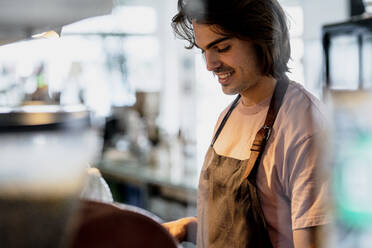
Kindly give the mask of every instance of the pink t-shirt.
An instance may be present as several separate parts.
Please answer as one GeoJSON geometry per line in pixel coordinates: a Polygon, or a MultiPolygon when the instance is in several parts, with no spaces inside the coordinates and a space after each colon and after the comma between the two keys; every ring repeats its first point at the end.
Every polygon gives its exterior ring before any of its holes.
{"type": "MultiPolygon", "coordinates": [[[[271,135],[263,155],[257,176],[257,183],[262,206],[271,240],[274,247],[287,248],[293,247],[293,231],[299,229],[325,224],[329,222],[327,211],[327,182],[322,176],[318,175],[321,157],[321,149],[315,144],[322,135],[325,125],[325,117],[321,108],[321,103],[300,85],[291,81],[280,110],[275,121],[271,135]]],[[[263,126],[270,102],[270,97],[256,105],[249,107],[245,106],[240,102],[232,113],[214,145],[215,150],[217,154],[242,160],[249,158],[251,145],[258,130],[263,126]]],[[[216,127],[218,127],[230,106],[221,113],[216,127]]]]}

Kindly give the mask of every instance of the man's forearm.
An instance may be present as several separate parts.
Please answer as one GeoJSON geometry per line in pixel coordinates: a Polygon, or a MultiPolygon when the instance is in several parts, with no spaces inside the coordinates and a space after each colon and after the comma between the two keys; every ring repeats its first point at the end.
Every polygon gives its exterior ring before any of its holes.
{"type": "Polygon", "coordinates": [[[296,248],[321,248],[323,247],[322,242],[321,242],[324,235],[325,230],[325,226],[315,226],[317,227],[312,227],[296,230],[293,232],[294,246],[296,248]]]}

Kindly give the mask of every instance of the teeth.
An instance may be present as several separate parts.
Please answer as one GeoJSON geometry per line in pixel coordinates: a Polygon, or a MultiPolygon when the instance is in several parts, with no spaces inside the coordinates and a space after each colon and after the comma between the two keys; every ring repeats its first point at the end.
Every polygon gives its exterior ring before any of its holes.
{"type": "Polygon", "coordinates": [[[228,72],[228,73],[218,75],[218,76],[220,79],[224,79],[230,76],[231,74],[232,76],[232,72],[228,72]]]}

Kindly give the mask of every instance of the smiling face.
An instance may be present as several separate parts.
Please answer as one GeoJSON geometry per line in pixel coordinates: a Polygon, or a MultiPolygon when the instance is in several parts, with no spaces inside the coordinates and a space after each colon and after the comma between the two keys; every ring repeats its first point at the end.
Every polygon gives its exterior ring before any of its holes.
{"type": "Polygon", "coordinates": [[[244,92],[251,89],[264,78],[258,66],[256,55],[253,46],[252,42],[232,37],[224,36],[215,32],[211,25],[201,24],[193,22],[193,27],[196,46],[201,49],[205,57],[207,69],[216,75],[224,93],[230,95],[244,92]]]}

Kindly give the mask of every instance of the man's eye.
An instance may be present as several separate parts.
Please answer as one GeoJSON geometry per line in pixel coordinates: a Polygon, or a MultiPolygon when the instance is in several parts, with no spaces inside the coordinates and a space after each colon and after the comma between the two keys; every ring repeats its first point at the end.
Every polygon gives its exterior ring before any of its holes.
{"type": "Polygon", "coordinates": [[[225,52],[229,50],[230,48],[230,46],[226,46],[226,47],[218,49],[216,50],[221,53],[221,52],[225,52]]]}

